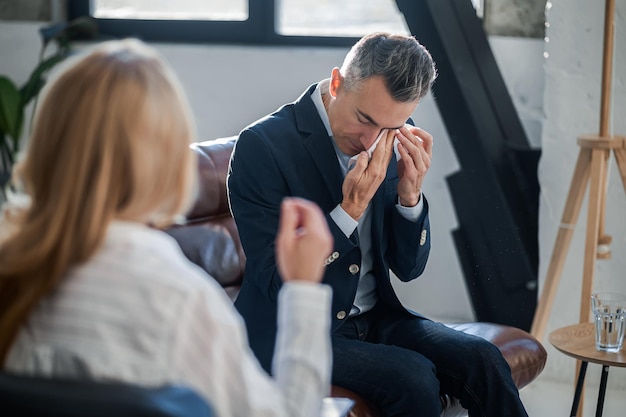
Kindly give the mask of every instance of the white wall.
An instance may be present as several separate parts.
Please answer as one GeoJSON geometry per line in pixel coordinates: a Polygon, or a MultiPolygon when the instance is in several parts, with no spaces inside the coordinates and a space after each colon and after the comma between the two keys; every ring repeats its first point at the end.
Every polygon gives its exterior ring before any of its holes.
{"type": "MultiPolygon", "coordinates": [[[[552,7],[547,14],[548,21],[546,51],[549,56],[544,63],[546,79],[545,84],[544,105],[546,117],[542,140],[542,158],[540,163],[539,176],[542,189],[540,205],[540,283],[544,282],[579,150],[576,141],[578,136],[589,133],[598,134],[599,129],[604,11],[604,1],[573,0],[568,2],[552,2],[552,7]]],[[[626,223],[624,219],[626,204],[624,188],[612,157],[607,191],[606,232],[613,237],[613,260],[597,261],[593,289],[626,293],[626,223]]],[[[547,334],[556,328],[578,322],[582,275],[587,210],[586,198],[578,220],[548,324],[547,334]]],[[[614,65],[612,134],[626,135],[626,34],[626,0],[616,0],[615,41],[615,61],[614,65]]],[[[574,381],[574,360],[559,353],[546,342],[549,353],[549,359],[542,378],[552,378],[574,381]]],[[[626,369],[612,368],[609,375],[609,387],[626,387],[626,369]]],[[[589,377],[597,379],[598,370],[590,366],[589,377]]]]}

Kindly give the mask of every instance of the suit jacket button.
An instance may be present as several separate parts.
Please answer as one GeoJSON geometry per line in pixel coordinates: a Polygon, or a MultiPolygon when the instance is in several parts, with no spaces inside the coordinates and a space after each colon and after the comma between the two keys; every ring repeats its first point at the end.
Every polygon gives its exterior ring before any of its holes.
{"type": "Polygon", "coordinates": [[[344,311],[340,311],[336,314],[336,318],[340,320],[343,320],[346,316],[346,312],[344,311]]]}
{"type": "Polygon", "coordinates": [[[427,237],[427,230],[425,229],[421,231],[420,241],[419,243],[421,247],[422,246],[426,243],[427,237]]]}
{"type": "Polygon", "coordinates": [[[336,251],[335,251],[325,259],[324,265],[327,266],[329,265],[337,259],[339,258],[339,253],[336,251]]]}
{"type": "Polygon", "coordinates": [[[359,266],[355,264],[351,264],[348,269],[349,271],[352,275],[356,275],[359,271],[359,266]]]}

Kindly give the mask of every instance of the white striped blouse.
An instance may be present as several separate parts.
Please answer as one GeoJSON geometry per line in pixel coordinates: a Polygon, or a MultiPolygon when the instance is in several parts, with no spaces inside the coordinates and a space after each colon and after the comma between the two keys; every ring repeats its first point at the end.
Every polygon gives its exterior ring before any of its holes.
{"type": "Polygon", "coordinates": [[[331,291],[329,286],[300,283],[285,284],[280,292],[277,345],[274,360],[274,379],[265,373],[249,348],[243,321],[220,286],[201,269],[187,261],[175,241],[164,233],[135,223],[115,222],[110,227],[103,246],[88,262],[72,269],[59,289],[40,303],[20,332],[9,353],[5,368],[12,372],[49,376],[86,377],[98,380],[116,380],[150,386],[174,382],[190,386],[204,397],[220,417],[288,416],[305,417],[319,416],[322,398],[329,393],[331,354],[329,335],[331,291]]]}

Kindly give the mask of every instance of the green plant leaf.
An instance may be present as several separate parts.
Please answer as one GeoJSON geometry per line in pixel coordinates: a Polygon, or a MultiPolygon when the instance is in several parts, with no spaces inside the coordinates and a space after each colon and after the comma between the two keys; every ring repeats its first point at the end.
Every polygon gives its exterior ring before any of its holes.
{"type": "Polygon", "coordinates": [[[23,116],[23,109],[21,101],[21,95],[12,81],[4,76],[0,76],[0,130],[14,138],[19,138],[21,132],[23,116]]]}
{"type": "Polygon", "coordinates": [[[6,134],[4,132],[0,132],[0,165],[3,170],[10,170],[14,162],[12,148],[6,134]]]}
{"type": "Polygon", "coordinates": [[[52,40],[56,38],[61,35],[66,28],[68,23],[64,22],[60,22],[62,23],[57,23],[40,28],[39,31],[40,35],[41,35],[44,47],[52,40]]]}
{"type": "Polygon", "coordinates": [[[11,150],[7,141],[5,133],[0,132],[0,192],[4,194],[4,190],[10,181],[12,169],[14,164],[13,156],[11,150]]]}
{"type": "Polygon", "coordinates": [[[7,136],[4,132],[0,132],[0,191],[6,199],[5,190],[10,181],[15,157],[13,153],[7,136]]]}
{"type": "Polygon", "coordinates": [[[95,38],[98,32],[96,20],[94,18],[87,16],[82,16],[76,18],[69,22],[65,31],[65,38],[69,41],[80,39],[90,39],[95,38]]]}
{"type": "Polygon", "coordinates": [[[10,135],[12,136],[13,145],[12,150],[13,148],[12,155],[12,160],[14,160],[19,150],[20,146],[20,139],[22,135],[22,132],[24,124],[24,118],[25,108],[21,107],[18,112],[18,118],[16,124],[17,128],[14,135],[10,135]]]}
{"type": "Polygon", "coordinates": [[[87,16],[81,16],[69,22],[59,23],[44,27],[39,30],[43,41],[44,50],[50,41],[57,41],[61,49],[68,50],[70,41],[77,39],[93,39],[97,34],[97,25],[95,19],[87,16]]]}
{"type": "Polygon", "coordinates": [[[45,77],[48,71],[66,58],[66,54],[57,53],[40,63],[32,72],[27,82],[20,88],[21,102],[23,106],[27,105],[39,92],[45,83],[45,77]]]}
{"type": "Polygon", "coordinates": [[[35,97],[36,97],[39,92],[45,84],[45,79],[41,78],[33,78],[28,80],[28,82],[23,85],[20,90],[22,104],[25,106],[35,97]]]}

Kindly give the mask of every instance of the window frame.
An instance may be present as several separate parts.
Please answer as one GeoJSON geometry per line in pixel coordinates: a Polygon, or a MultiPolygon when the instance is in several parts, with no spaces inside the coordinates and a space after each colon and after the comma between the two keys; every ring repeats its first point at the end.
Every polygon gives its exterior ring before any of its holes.
{"type": "Polygon", "coordinates": [[[113,19],[109,18],[97,18],[93,16],[93,0],[69,0],[67,4],[68,20],[83,16],[91,16],[96,22],[100,36],[117,38],[134,37],[147,41],[179,43],[208,43],[258,45],[334,46],[352,46],[360,37],[324,36],[308,36],[282,35],[276,32],[276,0],[248,0],[249,14],[247,20],[241,21],[176,20],[113,19]]]}

